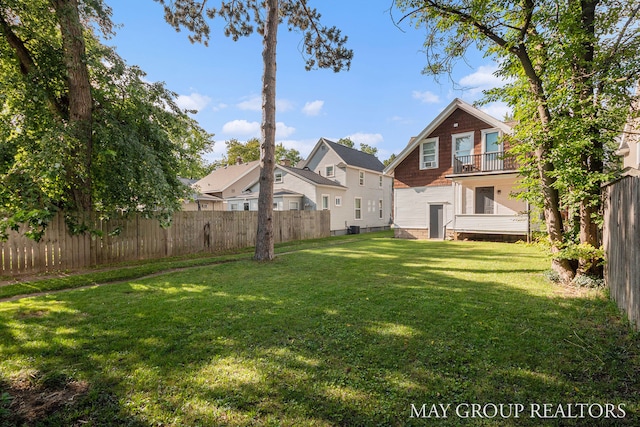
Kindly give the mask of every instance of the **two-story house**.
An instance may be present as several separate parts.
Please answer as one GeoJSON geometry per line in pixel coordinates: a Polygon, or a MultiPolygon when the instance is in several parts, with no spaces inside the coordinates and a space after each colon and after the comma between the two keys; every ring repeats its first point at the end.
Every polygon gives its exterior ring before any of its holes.
{"type": "MultiPolygon", "coordinates": [[[[390,227],[392,211],[392,178],[383,174],[384,165],[373,155],[321,138],[311,152],[307,159],[295,167],[286,163],[276,165],[274,181],[274,210],[330,210],[330,226],[332,234],[337,235],[358,230],[366,231],[381,230],[390,227]]],[[[259,192],[259,183],[257,179],[240,194],[227,200],[228,210],[241,209],[241,205],[248,210],[257,210],[257,200],[259,192]]]]}
{"type": "Polygon", "coordinates": [[[513,240],[526,237],[529,230],[528,209],[527,204],[512,197],[518,178],[517,168],[513,160],[504,156],[506,138],[512,131],[508,124],[494,118],[460,99],[455,99],[425,128],[411,141],[384,171],[394,176],[394,225],[396,237],[424,239],[462,238],[482,238],[506,240],[513,240]]]}

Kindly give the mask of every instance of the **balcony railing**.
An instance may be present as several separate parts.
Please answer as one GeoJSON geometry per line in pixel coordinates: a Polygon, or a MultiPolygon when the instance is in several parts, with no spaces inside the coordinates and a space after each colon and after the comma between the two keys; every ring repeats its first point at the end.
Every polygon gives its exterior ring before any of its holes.
{"type": "Polygon", "coordinates": [[[488,172],[501,171],[507,171],[516,170],[517,167],[513,158],[509,157],[505,157],[503,152],[496,152],[492,153],[487,153],[483,154],[454,157],[454,161],[453,174],[462,174],[488,172]]]}

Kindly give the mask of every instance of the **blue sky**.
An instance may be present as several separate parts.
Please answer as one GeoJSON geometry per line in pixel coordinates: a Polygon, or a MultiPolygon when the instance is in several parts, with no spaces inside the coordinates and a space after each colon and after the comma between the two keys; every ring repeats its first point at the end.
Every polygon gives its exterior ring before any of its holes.
{"type": "MultiPolygon", "coordinates": [[[[426,62],[422,48],[424,31],[415,28],[407,21],[395,27],[389,12],[392,0],[318,0],[310,2],[322,15],[323,24],[340,28],[349,38],[348,46],[355,51],[350,71],[335,73],[329,70],[306,71],[300,50],[302,35],[279,28],[277,71],[277,142],[298,150],[305,158],[321,136],[335,140],[348,136],[357,144],[363,142],[378,148],[378,157],[383,160],[403,149],[411,136],[417,135],[455,96],[472,103],[482,97],[481,90],[500,85],[500,80],[493,75],[495,64],[477,52],[469,56],[467,63],[460,62],[453,75],[456,86],[446,75],[437,80],[420,73],[426,62]]],[[[260,36],[256,34],[235,42],[223,35],[223,21],[213,21],[210,46],[189,43],[186,31],[178,32],[165,23],[161,5],[151,0],[108,0],[107,4],[113,9],[113,22],[121,25],[116,31],[116,36],[106,41],[131,65],[137,65],[146,71],[148,81],[163,81],[169,89],[177,93],[179,106],[199,110],[195,117],[203,128],[215,135],[215,150],[206,157],[212,160],[220,158],[225,152],[224,141],[234,138],[243,141],[260,135],[261,107],[262,44],[260,36]]],[[[485,111],[500,119],[508,110],[503,104],[484,106],[485,111]]],[[[400,17],[396,9],[393,16],[400,17]]]]}

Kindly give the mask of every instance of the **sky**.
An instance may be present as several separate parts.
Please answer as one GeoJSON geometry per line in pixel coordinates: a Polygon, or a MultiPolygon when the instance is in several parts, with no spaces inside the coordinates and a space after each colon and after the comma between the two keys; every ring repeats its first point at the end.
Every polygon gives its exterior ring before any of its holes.
{"type": "MultiPolygon", "coordinates": [[[[298,150],[304,159],[322,136],[332,140],[349,137],[358,145],[363,143],[376,147],[380,161],[398,153],[456,97],[472,103],[482,98],[482,90],[501,85],[500,79],[494,75],[496,64],[475,51],[457,65],[451,77],[445,76],[435,79],[422,73],[427,60],[423,51],[424,31],[407,22],[393,24],[401,15],[397,9],[390,11],[393,0],[311,0],[309,4],[321,12],[323,25],[336,26],[349,38],[347,44],[355,53],[350,70],[336,73],[330,70],[306,70],[301,50],[302,34],[288,31],[284,24],[278,29],[276,98],[276,142],[298,150]]],[[[162,5],[152,0],[106,0],[113,13],[112,19],[118,26],[115,36],[106,41],[130,65],[137,65],[147,73],[146,80],[165,82],[167,88],[177,94],[178,106],[199,111],[193,116],[206,131],[214,134],[214,151],[205,156],[210,162],[219,159],[225,154],[225,141],[235,138],[241,141],[260,136],[261,110],[262,40],[258,33],[235,41],[223,35],[224,21],[213,20],[209,46],[189,43],[187,30],[177,32],[164,21],[162,5]]],[[[503,104],[490,104],[481,109],[501,120],[509,109],[503,104]]]]}

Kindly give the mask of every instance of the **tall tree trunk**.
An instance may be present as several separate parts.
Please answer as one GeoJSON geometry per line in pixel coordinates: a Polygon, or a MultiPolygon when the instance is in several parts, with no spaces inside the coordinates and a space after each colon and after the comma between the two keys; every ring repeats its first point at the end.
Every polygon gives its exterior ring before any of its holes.
{"type": "MultiPolygon", "coordinates": [[[[592,111],[592,107],[597,101],[592,77],[595,57],[595,32],[596,6],[599,0],[580,0],[581,12],[580,16],[582,29],[584,36],[582,44],[582,50],[581,61],[577,61],[575,74],[580,84],[579,91],[580,100],[584,111],[592,111]]],[[[580,222],[580,243],[590,245],[596,248],[600,246],[598,228],[593,218],[600,207],[589,202],[600,199],[600,185],[594,185],[590,190],[590,197],[581,201],[579,210],[580,222]]],[[[604,148],[599,129],[594,125],[589,127],[588,132],[591,138],[591,147],[589,147],[589,153],[582,156],[583,167],[591,174],[601,174],[604,169],[604,148]]],[[[599,260],[580,258],[577,274],[597,274],[596,262],[599,260]]],[[[586,118],[594,121],[595,117],[591,116],[586,118]]]]}
{"type": "MultiPolygon", "coordinates": [[[[557,254],[563,241],[563,223],[560,211],[560,199],[558,191],[554,186],[555,180],[552,175],[554,167],[550,157],[553,142],[548,138],[535,152],[543,197],[543,208],[546,225],[551,247],[552,257],[557,254]]],[[[522,48],[513,51],[522,65],[537,103],[538,118],[544,135],[549,135],[549,125],[551,121],[551,114],[548,109],[543,84],[526,50],[522,48]]],[[[573,279],[575,273],[569,261],[565,259],[558,259],[554,257],[552,261],[552,269],[557,272],[563,282],[567,283],[573,279]]]]}
{"type": "Polygon", "coordinates": [[[261,129],[262,137],[260,168],[260,187],[258,203],[258,219],[257,238],[254,259],[261,261],[266,261],[274,259],[273,191],[275,163],[276,101],[276,58],[277,30],[279,23],[279,7],[278,0],[266,0],[266,19],[263,40],[263,63],[262,112],[263,116],[261,129]]]}
{"type": "Polygon", "coordinates": [[[92,155],[92,97],[88,70],[86,62],[86,54],[83,27],[80,21],[77,0],[51,0],[61,29],[64,61],[66,69],[69,94],[69,122],[70,134],[73,139],[69,164],[65,165],[70,185],[70,195],[74,209],[89,211],[92,207],[91,165],[92,155]]]}

